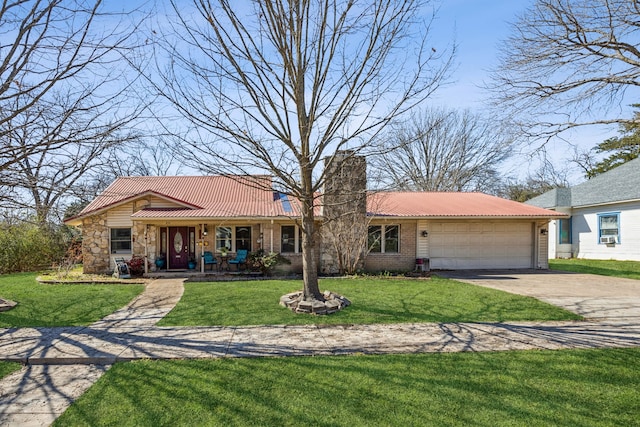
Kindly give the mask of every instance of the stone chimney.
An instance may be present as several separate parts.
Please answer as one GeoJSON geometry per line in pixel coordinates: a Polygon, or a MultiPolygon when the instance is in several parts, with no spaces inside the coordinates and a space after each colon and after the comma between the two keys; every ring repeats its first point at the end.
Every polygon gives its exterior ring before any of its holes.
{"type": "Polygon", "coordinates": [[[321,263],[321,272],[327,274],[350,272],[354,270],[354,262],[358,262],[354,257],[361,258],[362,247],[366,242],[367,225],[366,216],[366,159],[349,150],[339,151],[333,156],[325,158],[325,172],[326,176],[323,194],[322,215],[324,219],[322,230],[321,263]]]}

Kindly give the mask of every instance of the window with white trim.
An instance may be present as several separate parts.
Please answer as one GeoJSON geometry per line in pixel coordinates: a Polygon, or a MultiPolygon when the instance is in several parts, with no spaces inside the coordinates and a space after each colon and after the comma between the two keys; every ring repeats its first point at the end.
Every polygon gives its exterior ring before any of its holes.
{"type": "Polygon", "coordinates": [[[399,253],[399,225],[375,225],[373,226],[369,226],[368,231],[368,245],[371,253],[399,253]]]}
{"type": "Polygon", "coordinates": [[[235,228],[235,246],[234,250],[236,251],[242,249],[250,251],[252,250],[251,226],[243,226],[235,228]]]}
{"type": "Polygon", "coordinates": [[[281,228],[281,253],[301,253],[301,242],[302,244],[301,230],[299,227],[292,225],[282,225],[281,228]]]}
{"type": "Polygon", "coordinates": [[[215,245],[215,250],[219,252],[222,248],[226,248],[229,251],[234,252],[240,249],[252,250],[252,226],[217,226],[215,233],[216,238],[215,245]]]}
{"type": "Polygon", "coordinates": [[[617,212],[610,213],[598,214],[598,229],[599,243],[603,244],[616,243],[620,243],[620,213],[617,212]]]}
{"type": "Polygon", "coordinates": [[[128,254],[132,253],[132,237],[131,228],[110,228],[110,248],[112,254],[128,254]]]}
{"type": "Polygon", "coordinates": [[[558,225],[558,244],[572,244],[571,227],[571,218],[567,218],[565,219],[559,219],[557,223],[558,225]]]}
{"type": "Polygon", "coordinates": [[[232,238],[232,227],[216,227],[216,240],[215,247],[216,251],[220,251],[220,249],[225,248],[228,250],[232,250],[233,243],[232,238]]]}

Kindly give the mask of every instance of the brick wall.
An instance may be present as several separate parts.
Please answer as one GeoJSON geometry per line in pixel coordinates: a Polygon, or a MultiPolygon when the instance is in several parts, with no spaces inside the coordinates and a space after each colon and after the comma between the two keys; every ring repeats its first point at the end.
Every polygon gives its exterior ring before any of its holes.
{"type": "MultiPolygon", "coordinates": [[[[388,225],[400,225],[400,253],[369,253],[365,260],[365,270],[369,272],[392,271],[409,271],[415,269],[415,258],[417,226],[415,222],[409,222],[406,221],[402,222],[389,223],[388,225]]],[[[372,225],[379,225],[375,222],[372,222],[372,225]]]]}

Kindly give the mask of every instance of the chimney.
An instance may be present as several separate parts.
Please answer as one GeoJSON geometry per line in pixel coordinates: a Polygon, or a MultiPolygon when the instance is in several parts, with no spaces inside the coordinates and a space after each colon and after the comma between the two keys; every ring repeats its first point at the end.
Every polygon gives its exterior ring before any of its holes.
{"type": "Polygon", "coordinates": [[[323,194],[322,213],[323,219],[320,270],[326,274],[343,273],[353,270],[354,263],[361,263],[361,256],[366,239],[367,228],[366,213],[366,158],[356,155],[354,151],[337,151],[333,156],[325,158],[325,181],[323,194]]]}

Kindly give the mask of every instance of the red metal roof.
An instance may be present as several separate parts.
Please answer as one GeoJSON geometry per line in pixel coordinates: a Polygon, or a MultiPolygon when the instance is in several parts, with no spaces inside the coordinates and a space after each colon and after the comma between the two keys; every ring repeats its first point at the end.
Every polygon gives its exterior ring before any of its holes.
{"type": "Polygon", "coordinates": [[[557,212],[477,192],[380,192],[370,194],[368,198],[368,211],[370,215],[381,216],[404,217],[455,218],[484,217],[527,217],[536,218],[565,217],[557,212]]]}
{"type": "MultiPolygon", "coordinates": [[[[300,217],[299,201],[281,195],[271,189],[271,178],[267,176],[235,177],[221,176],[169,176],[165,177],[126,177],[118,178],[77,216],[68,220],[70,222],[146,196],[154,196],[167,200],[172,207],[142,209],[131,216],[138,219],[189,219],[222,218],[300,217]]],[[[556,212],[480,193],[442,192],[379,192],[368,195],[368,215],[413,218],[523,217],[536,218],[551,218],[565,216],[556,212]]]]}
{"type": "Polygon", "coordinates": [[[206,218],[215,217],[260,217],[299,216],[296,203],[290,203],[290,208],[278,197],[274,197],[274,192],[271,188],[271,178],[267,176],[235,177],[219,176],[184,176],[146,177],[122,177],[117,179],[101,194],[84,209],[76,218],[83,217],[147,195],[159,197],[176,204],[176,208],[153,208],[143,209],[133,214],[135,218],[206,218]]]}

